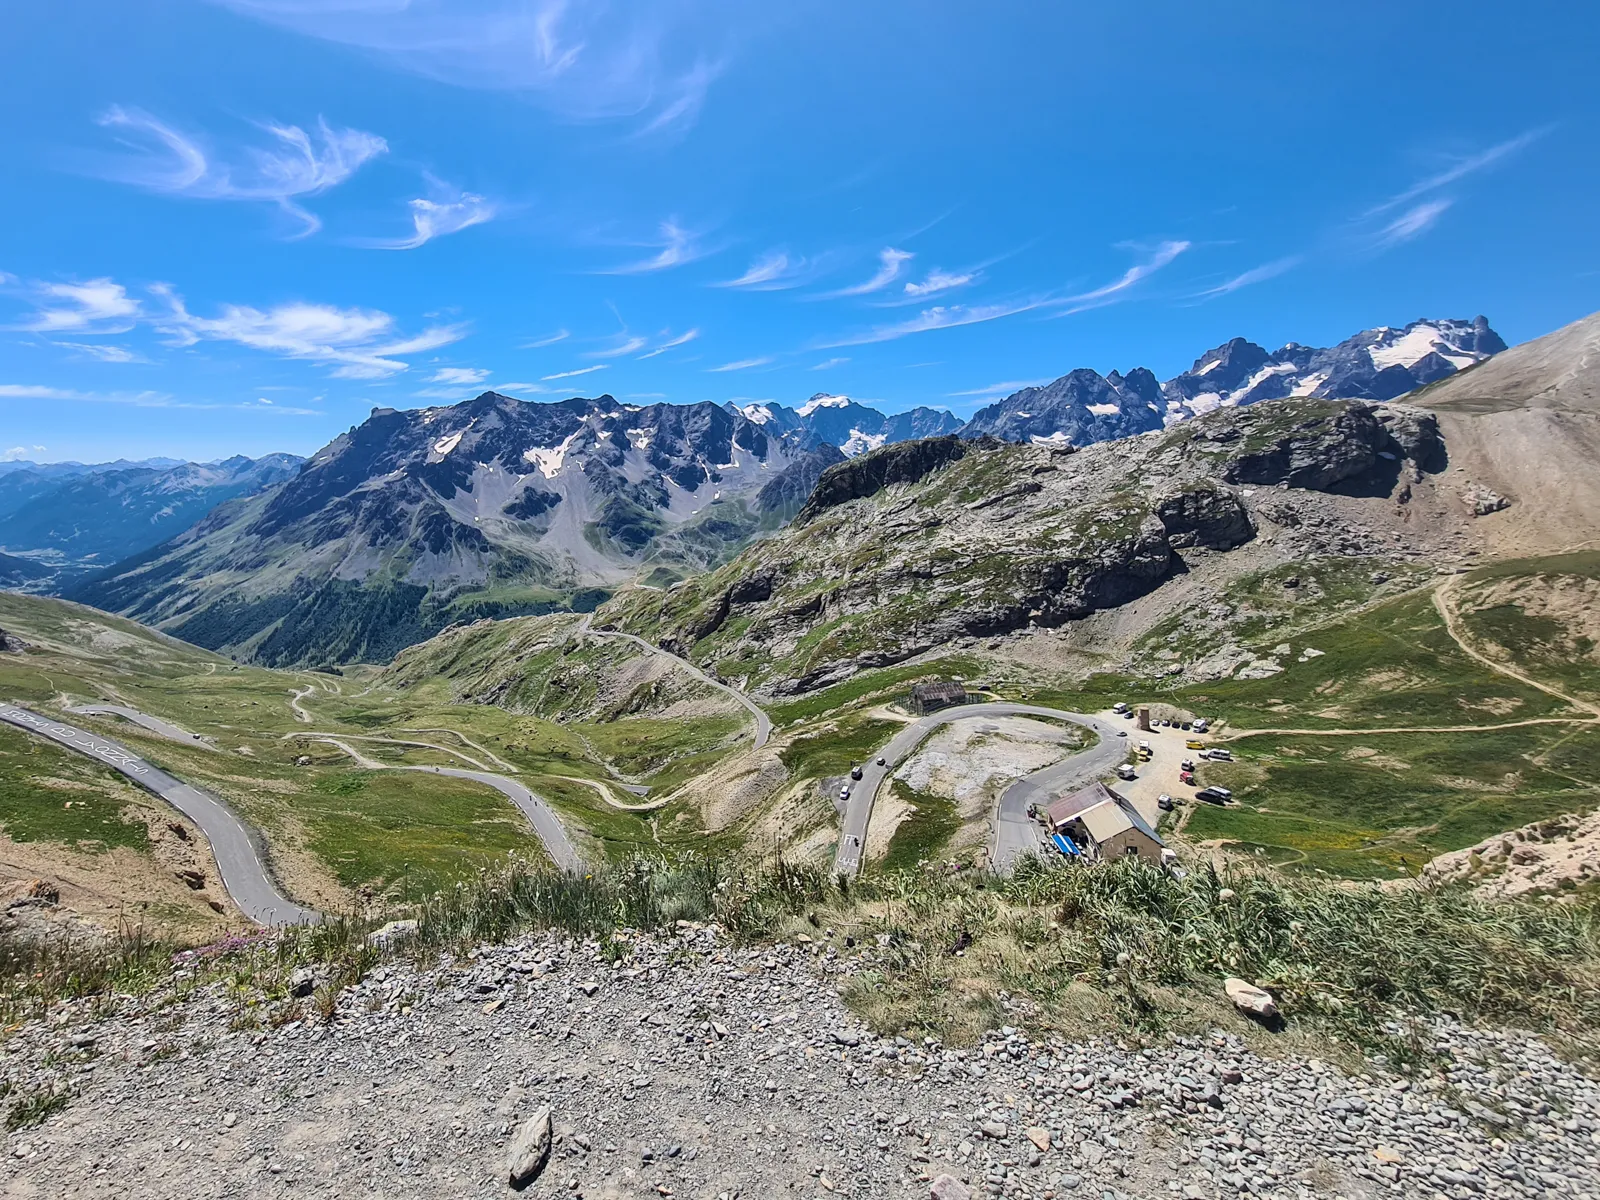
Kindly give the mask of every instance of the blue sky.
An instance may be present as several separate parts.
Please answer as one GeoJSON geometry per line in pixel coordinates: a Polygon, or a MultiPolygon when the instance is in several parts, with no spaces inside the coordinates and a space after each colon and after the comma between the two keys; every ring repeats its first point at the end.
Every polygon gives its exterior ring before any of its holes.
{"type": "Polygon", "coordinates": [[[463,399],[491,386],[530,399],[607,392],[631,402],[757,399],[794,403],[823,390],[893,410],[928,403],[965,415],[997,394],[1083,366],[1173,374],[1228,337],[1329,344],[1365,326],[1483,313],[1513,343],[1600,309],[1600,86],[1592,62],[1600,15],[1591,5],[1388,4],[903,2],[758,4],[685,0],[74,0],[11,8],[0,61],[0,453],[50,460],[312,451],[380,405],[408,407],[463,399]]]}

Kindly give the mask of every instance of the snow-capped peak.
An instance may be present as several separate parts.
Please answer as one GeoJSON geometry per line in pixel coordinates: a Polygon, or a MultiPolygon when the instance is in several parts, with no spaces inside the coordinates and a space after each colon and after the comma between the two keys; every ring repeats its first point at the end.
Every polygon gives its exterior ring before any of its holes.
{"type": "Polygon", "coordinates": [[[774,420],[774,414],[768,406],[760,404],[748,404],[739,407],[739,411],[746,419],[758,425],[766,425],[774,420]]]}
{"type": "Polygon", "coordinates": [[[833,395],[825,393],[816,393],[796,411],[800,417],[806,417],[822,408],[846,408],[852,403],[851,397],[840,395],[833,395]]]}

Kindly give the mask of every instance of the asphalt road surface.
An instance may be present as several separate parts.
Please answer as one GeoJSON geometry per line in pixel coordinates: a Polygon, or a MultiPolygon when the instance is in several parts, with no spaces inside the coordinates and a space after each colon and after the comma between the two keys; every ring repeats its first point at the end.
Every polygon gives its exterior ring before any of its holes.
{"type": "Polygon", "coordinates": [[[417,765],[400,768],[428,772],[477,781],[489,785],[502,793],[527,817],[558,869],[570,872],[583,871],[583,861],[547,802],[523,785],[504,776],[486,772],[438,766],[417,765]]]}
{"type": "Polygon", "coordinates": [[[92,704],[67,707],[67,712],[79,715],[117,715],[173,742],[215,752],[218,748],[212,743],[172,723],[125,706],[112,704],[92,704]]]}
{"type": "Polygon", "coordinates": [[[696,678],[708,685],[727,694],[753,715],[755,722],[755,734],[754,747],[759,748],[766,744],[770,736],[771,722],[767,714],[743,693],[730,685],[715,679],[694,664],[655,645],[637,636],[619,632],[588,629],[587,622],[580,631],[587,636],[615,638],[631,642],[651,653],[666,657],[696,678]]]}
{"type": "Polygon", "coordinates": [[[1,720],[105,763],[165,800],[199,827],[210,844],[223,885],[240,910],[252,921],[272,926],[319,922],[320,914],[296,904],[281,893],[270,876],[248,827],[220,800],[167,774],[116,742],[11,705],[0,705],[1,720]]]}
{"type": "Polygon", "coordinates": [[[1111,772],[1128,755],[1127,741],[1118,735],[1122,727],[1094,716],[1017,703],[995,702],[952,707],[914,720],[863,766],[863,779],[852,784],[833,872],[854,877],[860,870],[864,841],[876,794],[885,780],[934,729],[958,720],[1007,716],[1039,716],[1070,721],[1087,727],[1099,735],[1098,744],[1013,783],[1001,797],[990,863],[997,872],[1010,870],[1020,855],[1034,852],[1042,846],[1042,829],[1027,818],[1028,803],[1111,772]]]}

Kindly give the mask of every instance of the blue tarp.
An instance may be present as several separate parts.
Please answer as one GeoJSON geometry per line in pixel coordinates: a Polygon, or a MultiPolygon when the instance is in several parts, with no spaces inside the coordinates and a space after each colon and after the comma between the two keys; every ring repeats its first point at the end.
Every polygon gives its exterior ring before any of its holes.
{"type": "Polygon", "coordinates": [[[1072,857],[1081,857],[1081,852],[1074,842],[1060,833],[1051,834],[1051,839],[1055,846],[1065,855],[1072,857]]]}

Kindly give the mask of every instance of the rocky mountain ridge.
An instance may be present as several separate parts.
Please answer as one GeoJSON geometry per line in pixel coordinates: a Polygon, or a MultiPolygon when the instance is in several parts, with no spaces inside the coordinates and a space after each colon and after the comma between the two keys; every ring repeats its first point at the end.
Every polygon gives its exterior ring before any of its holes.
{"type": "Polygon", "coordinates": [[[121,564],[73,590],[72,597],[140,617],[209,648],[254,654],[269,662],[382,657],[461,617],[595,604],[607,585],[657,567],[669,577],[714,565],[762,526],[784,520],[832,458],[799,436],[773,436],[735,410],[716,405],[625,405],[608,396],[533,404],[490,392],[464,404],[411,411],[381,409],[316,453],[291,480],[253,500],[225,505],[157,551],[121,564]],[[478,592],[465,610],[456,601],[478,592]]]}
{"type": "Polygon", "coordinates": [[[1023,444],[951,436],[891,446],[831,467],[789,529],[748,549],[721,570],[659,592],[630,592],[607,607],[601,618],[775,695],[808,691],[865,669],[890,665],[962,639],[1059,626],[1136,601],[1191,570],[1194,557],[1232,552],[1253,542],[1262,528],[1300,527],[1298,498],[1325,507],[1337,497],[1386,509],[1408,503],[1409,487],[1443,468],[1445,452],[1434,416],[1421,410],[1356,402],[1292,399],[1210,413],[1170,429],[1077,450],[1058,443],[1023,444]]]}

